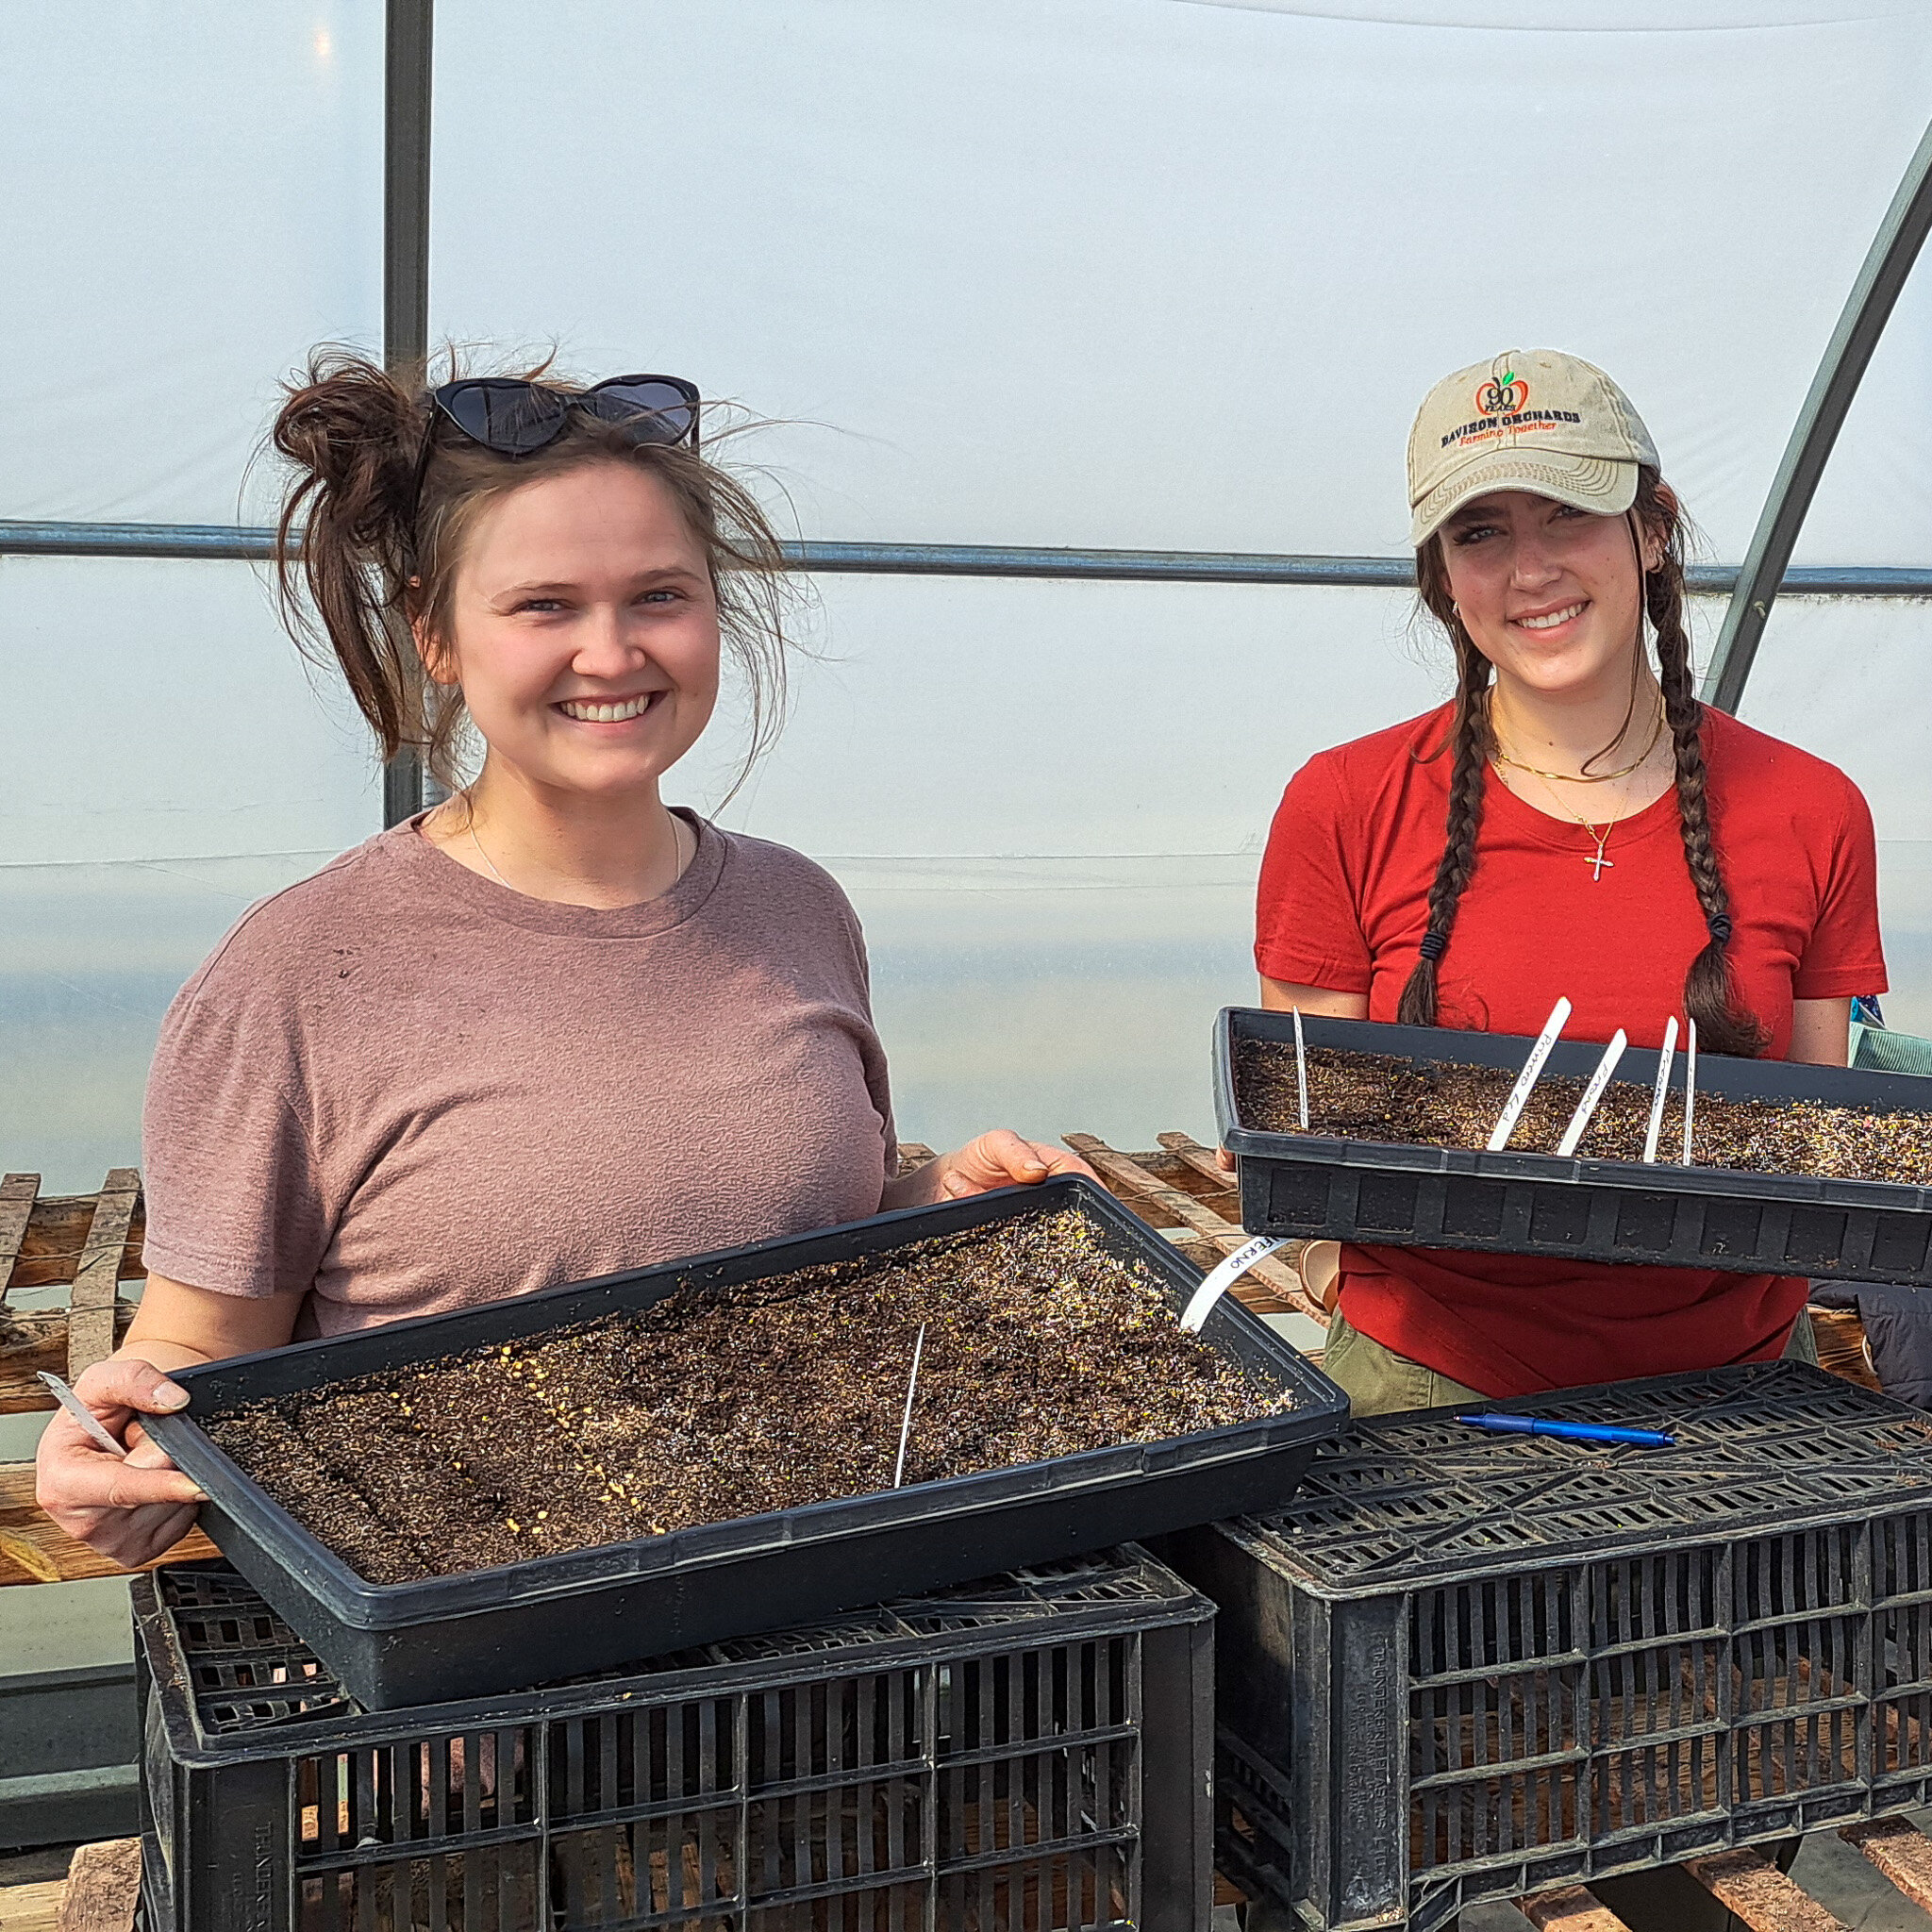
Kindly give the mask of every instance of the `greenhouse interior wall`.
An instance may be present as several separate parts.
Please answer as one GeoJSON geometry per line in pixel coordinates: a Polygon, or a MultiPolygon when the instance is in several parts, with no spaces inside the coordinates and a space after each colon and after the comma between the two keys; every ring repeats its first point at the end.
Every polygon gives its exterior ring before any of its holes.
{"type": "MultiPolygon", "coordinates": [[[[1328,0],[1317,5],[1023,0],[661,0],[647,12],[577,0],[547,11],[471,0],[436,19],[430,335],[491,367],[549,351],[591,375],[641,366],[685,372],[758,425],[731,439],[789,529],[804,539],[1402,556],[1404,438],[1416,398],[1441,371],[1509,345],[1560,344],[1611,368],[1644,409],[1713,562],[1740,558],[1812,371],[1932,99],[1932,15],[1878,0],[1328,0]]],[[[1251,886],[1280,786],[1315,749],[1424,708],[1445,691],[1445,658],[1400,590],[824,575],[802,580],[794,715],[779,746],[722,818],[821,858],[860,907],[905,1131],[938,1143],[1003,1119],[1039,1134],[1208,1132],[1207,1027],[1216,1007],[1249,995],[1251,886]]],[[[315,341],[381,342],[383,8],[372,0],[258,7],[203,7],[27,8],[10,15],[5,112],[8,441],[0,513],[15,519],[259,525],[273,512],[273,467],[252,458],[281,380],[315,341]]],[[[279,634],[263,567],[242,560],[0,558],[0,1158],[62,1191],[135,1158],[144,1060],[171,993],[243,907],[379,828],[381,785],[358,721],[279,634]]],[[[1740,715],[1842,764],[1877,814],[1893,1024],[1932,1031],[1932,809],[1923,683],[1932,608],[1916,599],[1787,597],[1776,608],[1740,715]]],[[[1796,562],[1923,565],[1931,560],[1932,296],[1909,284],[1827,471],[1796,562]]],[[[740,751],[725,717],[672,790],[714,808],[740,751]]]]}

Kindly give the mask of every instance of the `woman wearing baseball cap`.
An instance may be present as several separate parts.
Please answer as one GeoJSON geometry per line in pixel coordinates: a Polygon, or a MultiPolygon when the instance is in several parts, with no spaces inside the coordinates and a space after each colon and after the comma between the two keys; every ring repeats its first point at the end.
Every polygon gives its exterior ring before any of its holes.
{"type": "MultiPolygon", "coordinates": [[[[1658,1047],[1673,1014],[1696,1020],[1701,1051],[1844,1063],[1851,996],[1884,990],[1872,820],[1859,791],[1833,766],[1697,703],[1684,619],[1683,515],[1637,410],[1603,371],[1560,352],[1514,351],[1449,375],[1424,399],[1408,443],[1409,494],[1421,599],[1455,648],[1457,694],[1435,711],[1316,756],[1291,781],[1274,820],[1260,879],[1256,954],[1265,1006],[1347,1017],[1534,1035],[1559,995],[1574,1002],[1568,1038],[1658,1047]]],[[[1325,1365],[1364,1415],[1810,1352],[1804,1279],[1324,1242],[1304,1254],[1304,1274],[1333,1307],[1325,1365]]]]}

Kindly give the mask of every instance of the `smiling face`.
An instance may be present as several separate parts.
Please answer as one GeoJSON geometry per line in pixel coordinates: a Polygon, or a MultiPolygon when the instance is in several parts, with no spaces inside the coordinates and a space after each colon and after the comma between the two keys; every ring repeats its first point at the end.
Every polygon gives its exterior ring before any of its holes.
{"type": "Polygon", "coordinates": [[[1640,581],[1628,519],[1585,512],[1524,491],[1504,490],[1465,505],[1444,525],[1439,539],[1451,594],[1472,641],[1503,680],[1513,680],[1546,698],[1591,699],[1628,686],[1639,612],[1640,581]]]}
{"type": "Polygon", "coordinates": [[[425,648],[425,662],[438,683],[459,683],[469,713],[489,746],[490,760],[541,792],[656,799],[658,779],[695,742],[714,709],[719,683],[720,621],[705,550],[663,482],[635,463],[598,459],[508,491],[481,510],[463,548],[451,589],[447,642],[425,648]]]}

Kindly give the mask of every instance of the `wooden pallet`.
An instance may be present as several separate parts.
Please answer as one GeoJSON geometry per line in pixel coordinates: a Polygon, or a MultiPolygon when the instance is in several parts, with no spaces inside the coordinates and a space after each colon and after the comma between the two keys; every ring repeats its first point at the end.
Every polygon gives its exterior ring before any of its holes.
{"type": "MultiPolygon", "coordinates": [[[[1250,1238],[1239,1224],[1239,1197],[1234,1175],[1220,1169],[1215,1152],[1179,1131],[1158,1134],[1158,1148],[1148,1153],[1122,1154],[1092,1134],[1068,1133],[1062,1140],[1092,1167],[1111,1192],[1143,1221],[1162,1233],[1205,1272],[1250,1238]]],[[[1327,1315],[1303,1286],[1292,1264],[1302,1243],[1291,1243],[1239,1276],[1229,1291],[1258,1314],[1300,1313],[1326,1324],[1327,1315]]]]}
{"type": "MultiPolygon", "coordinates": [[[[1747,1848],[1690,1860],[1685,1868],[1752,1932],[1850,1932],[1844,1923],[1757,1852],[1747,1848]]],[[[1932,1912],[1932,1840],[1906,1819],[1896,1818],[1842,1827],[1838,1836],[1857,1848],[1909,1902],[1932,1912]]],[[[1572,1887],[1518,1900],[1519,1910],[1541,1932],[1628,1932],[1624,1921],[1603,1906],[1586,1887],[1572,1887]]]]}
{"type": "MultiPolygon", "coordinates": [[[[47,1411],[57,1405],[37,1374],[43,1369],[74,1382],[85,1369],[107,1357],[125,1334],[137,1304],[118,1292],[121,1281],[143,1279],[144,1218],[139,1173],[132,1169],[113,1169],[96,1194],[42,1197],[39,1174],[10,1173],[0,1179],[0,1414],[47,1411]],[[16,1293],[64,1289],[59,1307],[25,1308],[9,1301],[16,1293]]],[[[124,1568],[68,1537],[49,1521],[34,1501],[33,1466],[0,1462],[0,1586],[79,1580],[125,1574],[124,1568]]],[[[197,1530],[158,1561],[195,1561],[217,1553],[197,1530]]]]}
{"type": "Polygon", "coordinates": [[[95,1195],[40,1197],[40,1175],[11,1173],[0,1179],[0,1414],[44,1410],[55,1406],[36,1372],[45,1369],[74,1381],[84,1369],[108,1355],[131,1320],[135,1304],[118,1295],[118,1282],[145,1275],[142,1254],[144,1225],[139,1173],[116,1168],[95,1195]],[[53,1287],[65,1288],[64,1306],[29,1311],[8,1302],[17,1292],[53,1287]]]}
{"type": "Polygon", "coordinates": [[[0,1885],[0,1932],[128,1932],[135,1920],[141,1874],[141,1844],[139,1839],[125,1839],[79,1846],[75,1850],[66,1877],[10,1886],[0,1885]]]}
{"type": "MultiPolygon", "coordinates": [[[[133,1924],[139,1882],[139,1840],[123,1840],[77,1848],[67,1879],[0,1887],[0,1932],[128,1932],[133,1924]]],[[[1686,1869],[1752,1932],[1849,1932],[1843,1922],[1757,1852],[1747,1849],[1690,1860],[1686,1869]]],[[[1839,1836],[1858,1849],[1903,1896],[1924,1910],[1932,1911],[1932,1840],[1904,1819],[1846,1826],[1839,1836]]],[[[1570,1887],[1520,1899],[1517,1907],[1539,1932],[1630,1932],[1624,1921],[1603,1906],[1586,1887],[1570,1887]]],[[[1224,1878],[1215,1888],[1215,1904],[1243,1904],[1243,1894],[1224,1878]]]]}

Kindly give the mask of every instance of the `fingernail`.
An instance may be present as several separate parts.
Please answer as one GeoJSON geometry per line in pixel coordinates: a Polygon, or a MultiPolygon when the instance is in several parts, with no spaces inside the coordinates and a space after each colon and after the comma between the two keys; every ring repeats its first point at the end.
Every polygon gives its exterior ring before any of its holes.
{"type": "Polygon", "coordinates": [[[171,1409],[178,1408],[187,1405],[191,1398],[189,1392],[178,1385],[169,1382],[162,1382],[155,1391],[156,1400],[160,1407],[171,1409]]]}
{"type": "Polygon", "coordinates": [[[191,1491],[190,1499],[198,1504],[208,1502],[208,1493],[197,1487],[191,1491]]]}

